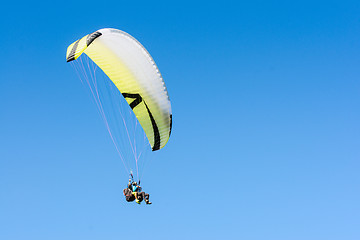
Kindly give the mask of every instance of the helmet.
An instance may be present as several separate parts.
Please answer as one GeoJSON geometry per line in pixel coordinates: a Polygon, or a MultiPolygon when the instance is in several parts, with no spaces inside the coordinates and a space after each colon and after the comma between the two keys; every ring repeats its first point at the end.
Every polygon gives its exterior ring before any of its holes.
{"type": "Polygon", "coordinates": [[[135,182],[132,182],[132,185],[137,185],[137,182],[133,181],[135,182]]]}

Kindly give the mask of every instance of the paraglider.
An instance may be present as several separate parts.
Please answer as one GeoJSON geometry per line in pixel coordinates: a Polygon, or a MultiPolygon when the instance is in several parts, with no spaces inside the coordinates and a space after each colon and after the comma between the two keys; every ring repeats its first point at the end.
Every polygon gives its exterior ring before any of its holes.
{"type": "Polygon", "coordinates": [[[131,178],[129,178],[129,181],[127,186],[128,187],[123,190],[123,193],[127,202],[131,202],[135,200],[137,204],[138,203],[139,205],[144,199],[146,204],[153,204],[149,200],[150,195],[147,193],[143,192],[141,186],[140,187],[140,182],[138,183],[133,180],[133,176],[131,173],[131,178]]]}
{"type": "MultiPolygon", "coordinates": [[[[130,173],[123,152],[127,151],[127,148],[131,149],[136,165],[138,181],[140,179],[138,165],[138,161],[142,154],[136,146],[136,141],[130,138],[128,122],[125,118],[123,122],[115,118],[114,116],[118,110],[122,118],[126,109],[121,109],[115,106],[122,100],[109,97],[111,106],[111,113],[107,113],[104,109],[104,94],[105,90],[101,92],[100,84],[106,84],[107,88],[111,83],[110,90],[111,94],[118,93],[127,103],[135,117],[135,127],[139,123],[143,132],[147,139],[147,143],[153,152],[162,149],[168,141],[171,133],[172,123],[172,113],[171,106],[167,90],[163,79],[158,68],[153,59],[148,52],[134,37],[120,30],[109,28],[105,28],[85,36],[71,44],[67,49],[66,58],[67,62],[72,62],[77,59],[84,53],[96,64],[85,76],[90,89],[106,127],[120,157],[123,161],[126,170],[130,173]],[[126,133],[116,136],[115,131],[108,122],[113,118],[117,129],[123,124],[122,128],[126,129],[126,133]],[[107,75],[108,79],[101,82],[95,76],[95,72],[98,67],[107,75]],[[121,144],[117,137],[124,137],[129,139],[130,147],[121,144]],[[88,80],[89,76],[95,79],[88,80]]],[[[147,203],[149,201],[147,196],[136,190],[133,194],[136,198],[141,195],[147,203]]],[[[128,200],[134,199],[129,195],[124,193],[128,200]]],[[[87,62],[88,67],[93,66],[87,62]]]]}

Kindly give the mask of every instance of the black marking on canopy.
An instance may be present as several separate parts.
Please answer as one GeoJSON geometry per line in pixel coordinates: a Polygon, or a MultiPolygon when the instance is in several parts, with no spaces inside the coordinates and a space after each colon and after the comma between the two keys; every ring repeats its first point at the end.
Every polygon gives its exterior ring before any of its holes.
{"type": "Polygon", "coordinates": [[[69,62],[75,60],[75,56],[76,50],[78,46],[78,44],[80,40],[80,39],[76,41],[71,50],[67,58],[67,62],[69,62]]]}
{"type": "Polygon", "coordinates": [[[102,33],[97,31],[93,33],[88,35],[86,41],[86,45],[88,46],[97,38],[102,35],[102,33]]]}
{"type": "Polygon", "coordinates": [[[147,109],[149,116],[151,120],[152,125],[154,132],[154,145],[152,149],[152,151],[155,151],[160,149],[160,134],[156,123],[154,118],[147,105],[144,100],[144,103],[147,109]]]}
{"type": "Polygon", "coordinates": [[[170,124],[169,137],[170,137],[172,129],[172,114],[170,114],[170,124]]]}
{"type": "Polygon", "coordinates": [[[122,94],[124,98],[133,98],[134,100],[129,104],[132,109],[133,109],[137,106],[143,101],[146,108],[150,118],[152,125],[154,133],[154,146],[152,147],[152,151],[155,151],[160,149],[160,135],[158,127],[154,118],[150,110],[145,102],[140,95],[141,94],[123,93],[122,94]]]}
{"type": "Polygon", "coordinates": [[[142,102],[142,97],[138,94],[122,93],[123,97],[126,98],[132,98],[136,99],[129,104],[132,109],[133,109],[139,104],[142,102]]]}

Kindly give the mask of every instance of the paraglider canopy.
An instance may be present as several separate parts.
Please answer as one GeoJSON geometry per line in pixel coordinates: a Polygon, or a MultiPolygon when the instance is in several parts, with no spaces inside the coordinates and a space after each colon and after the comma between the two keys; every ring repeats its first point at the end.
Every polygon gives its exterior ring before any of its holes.
{"type": "Polygon", "coordinates": [[[68,62],[76,60],[83,52],[107,75],[124,97],[131,108],[142,127],[145,133],[153,151],[159,150],[165,146],[169,139],[172,125],[172,113],[171,106],[167,90],[164,82],[159,70],[151,56],[143,46],[134,38],[125,32],[116,29],[106,28],[87,35],[70,45],[67,50],[66,58],[68,62]]]}

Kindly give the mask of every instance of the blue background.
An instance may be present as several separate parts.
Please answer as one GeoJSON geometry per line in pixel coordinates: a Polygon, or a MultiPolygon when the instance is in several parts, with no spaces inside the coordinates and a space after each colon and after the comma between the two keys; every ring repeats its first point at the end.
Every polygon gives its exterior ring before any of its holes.
{"type": "Polygon", "coordinates": [[[248,239],[301,240],[360,239],[360,175],[359,83],[360,1],[180,1],[176,2],[142,1],[15,1],[3,3],[0,12],[1,37],[0,82],[0,240],[121,239],[248,239]],[[143,180],[144,191],[150,192],[153,206],[127,204],[121,195],[128,178],[90,96],[65,60],[65,52],[68,45],[83,36],[103,27],[118,28],[131,34],[145,46],[154,58],[166,82],[173,106],[173,132],[169,142],[148,165],[143,180]]]}

